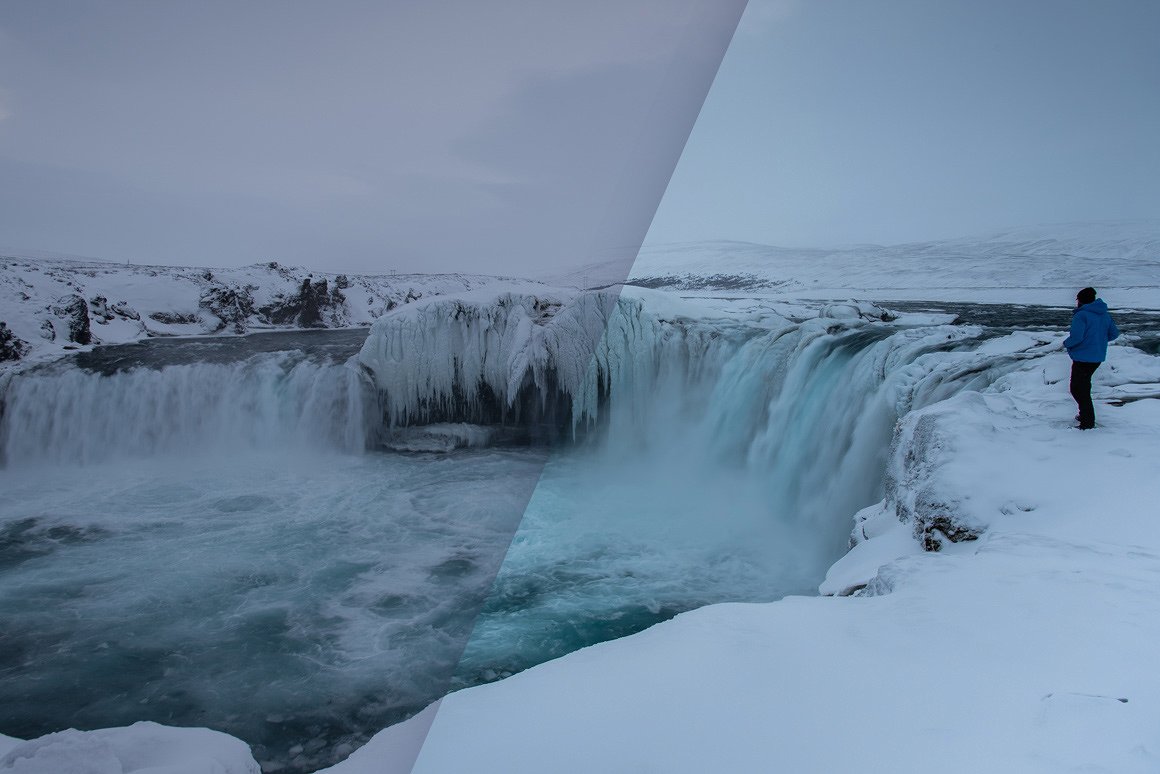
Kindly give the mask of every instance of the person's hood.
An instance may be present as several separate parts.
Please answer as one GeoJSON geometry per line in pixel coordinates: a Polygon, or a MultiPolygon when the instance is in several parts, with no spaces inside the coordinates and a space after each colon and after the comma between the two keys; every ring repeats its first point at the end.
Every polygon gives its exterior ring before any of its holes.
{"type": "Polygon", "coordinates": [[[1094,301],[1083,305],[1074,310],[1073,314],[1081,312],[1086,312],[1095,315],[1106,315],[1108,312],[1108,307],[1102,299],[1098,298],[1094,301]]]}

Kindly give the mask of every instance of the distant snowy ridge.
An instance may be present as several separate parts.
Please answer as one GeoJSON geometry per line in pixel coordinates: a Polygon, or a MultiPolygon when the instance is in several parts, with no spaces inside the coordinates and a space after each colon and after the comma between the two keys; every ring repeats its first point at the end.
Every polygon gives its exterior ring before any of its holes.
{"type": "Polygon", "coordinates": [[[355,275],[314,272],[273,262],[232,269],[132,265],[67,259],[0,256],[0,362],[58,354],[66,350],[101,343],[121,343],[152,336],[236,333],[282,328],[327,327],[365,327],[394,307],[432,295],[470,290],[503,280],[496,277],[462,274],[428,275],[405,274],[355,275]]]}
{"type": "Polygon", "coordinates": [[[978,237],[911,243],[890,246],[862,245],[826,249],[777,247],[743,242],[709,242],[644,246],[628,279],[630,283],[660,288],[770,293],[799,298],[840,298],[851,295],[872,300],[947,300],[1068,305],[1079,288],[1093,284],[1114,305],[1160,308],[1160,222],[1144,221],[1128,223],[1096,223],[1020,228],[978,237]]]}

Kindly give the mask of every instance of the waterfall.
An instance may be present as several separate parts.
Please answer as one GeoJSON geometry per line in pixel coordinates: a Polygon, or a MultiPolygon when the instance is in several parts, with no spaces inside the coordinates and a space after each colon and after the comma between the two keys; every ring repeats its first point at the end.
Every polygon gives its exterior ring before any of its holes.
{"type": "Polygon", "coordinates": [[[885,462],[897,418],[963,389],[981,389],[1046,348],[1052,333],[989,343],[1000,333],[977,326],[933,324],[930,318],[884,322],[876,311],[854,303],[800,318],[754,303],[708,305],[652,291],[575,295],[517,293],[415,302],[379,319],[369,333],[332,331],[132,344],[0,376],[0,572],[0,604],[8,645],[0,650],[0,693],[13,696],[22,735],[70,725],[115,725],[147,717],[182,724],[212,724],[244,738],[275,764],[306,769],[439,697],[472,622],[475,628],[454,684],[481,683],[712,602],[769,600],[811,591],[845,547],[855,511],[881,497],[885,462]],[[452,454],[366,454],[384,444],[424,453],[516,439],[545,448],[479,448],[452,454]],[[116,466],[76,466],[119,458],[116,466]]]}
{"type": "MultiPolygon", "coordinates": [[[[0,384],[0,460],[5,464],[96,462],[110,457],[307,446],[357,453],[384,443],[405,449],[448,449],[519,438],[526,442],[595,439],[610,455],[681,448],[704,460],[720,459],[776,479],[777,499],[818,491],[842,469],[861,465],[872,479],[896,416],[969,383],[947,372],[948,360],[932,370],[920,365],[925,354],[970,348],[984,333],[973,326],[898,326],[860,316],[791,320],[775,313],[707,314],[705,307],[655,292],[635,290],[630,293],[591,292],[569,297],[507,293],[478,300],[434,299],[383,317],[371,330],[355,358],[334,350],[325,357],[288,339],[282,351],[263,349],[229,359],[161,356],[91,364],[68,360],[6,377],[0,384]],[[408,427],[422,432],[397,438],[408,427]]],[[[994,357],[973,370],[975,383],[987,383],[996,361],[994,357]]]]}
{"type": "Polygon", "coordinates": [[[538,297],[511,297],[472,304],[439,302],[378,321],[358,357],[380,390],[385,422],[468,421],[485,415],[512,422],[542,406],[556,406],[562,435],[579,442],[559,447],[541,477],[460,665],[457,686],[495,679],[593,643],[630,633],[687,609],[722,601],[765,601],[814,590],[828,566],[847,549],[853,513],[883,497],[883,473],[897,420],[906,413],[965,389],[981,389],[1034,356],[1051,334],[989,349],[980,345],[1002,334],[982,327],[933,323],[929,317],[889,322],[852,304],[846,316],[794,319],[748,306],[733,313],[638,290],[630,295],[554,305],[538,297]],[[421,362],[405,359],[405,352],[428,352],[421,362]],[[588,359],[581,369],[573,358],[581,351],[588,359]],[[558,344],[570,338],[576,343],[566,352],[558,344]],[[595,340],[586,336],[595,327],[605,331],[595,340]]]}
{"type": "Polygon", "coordinates": [[[103,375],[65,363],[10,377],[0,392],[0,459],[10,466],[42,462],[87,464],[118,456],[144,457],[173,453],[317,446],[352,452],[365,450],[369,439],[367,419],[373,396],[358,368],[344,364],[315,360],[298,351],[259,354],[238,362],[218,363],[195,362],[158,368],[138,367],[103,375]]]}

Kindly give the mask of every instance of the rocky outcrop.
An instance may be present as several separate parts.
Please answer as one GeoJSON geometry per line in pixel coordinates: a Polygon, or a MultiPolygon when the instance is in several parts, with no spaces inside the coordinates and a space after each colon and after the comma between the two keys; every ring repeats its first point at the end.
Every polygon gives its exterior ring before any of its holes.
{"type": "Polygon", "coordinates": [[[52,308],[52,312],[67,324],[68,332],[68,340],[76,344],[85,345],[95,343],[90,329],[89,306],[85,299],[79,295],[73,295],[62,298],[52,308]]]}
{"type": "Polygon", "coordinates": [[[233,332],[240,334],[246,332],[250,318],[255,312],[253,293],[258,287],[251,285],[242,286],[232,285],[228,286],[216,285],[209,288],[202,293],[199,303],[200,308],[218,319],[218,323],[212,332],[219,332],[228,328],[233,332]]]}
{"type": "Polygon", "coordinates": [[[5,322],[0,321],[0,362],[5,361],[13,361],[18,360],[25,356],[30,350],[30,345],[14,335],[5,322]]]}
{"type": "Polygon", "coordinates": [[[125,302],[122,301],[117,303],[109,305],[109,309],[118,316],[135,321],[140,321],[140,314],[125,302]]]}
{"type": "Polygon", "coordinates": [[[116,315],[110,310],[106,297],[98,295],[89,300],[89,311],[91,320],[99,324],[105,324],[109,321],[115,319],[116,315]]]}
{"type": "Polygon", "coordinates": [[[149,318],[159,323],[167,325],[187,325],[199,323],[200,318],[195,314],[189,314],[165,312],[156,312],[148,314],[149,318]]]}
{"type": "Polygon", "coordinates": [[[346,323],[345,296],[336,279],[336,287],[330,288],[326,278],[314,280],[311,275],[302,280],[297,293],[292,295],[279,294],[268,304],[264,305],[258,310],[260,318],[264,323],[272,325],[294,325],[305,328],[316,327],[340,327],[346,323]]]}
{"type": "Polygon", "coordinates": [[[96,295],[88,301],[90,320],[98,324],[106,324],[118,318],[135,321],[140,321],[140,314],[124,301],[110,304],[104,295],[96,295]]]}

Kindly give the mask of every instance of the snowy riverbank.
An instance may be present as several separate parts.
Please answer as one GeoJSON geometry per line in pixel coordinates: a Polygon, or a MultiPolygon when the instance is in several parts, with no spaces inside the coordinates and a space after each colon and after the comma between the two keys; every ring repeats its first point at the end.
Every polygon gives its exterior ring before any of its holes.
{"type": "Polygon", "coordinates": [[[1160,637],[1160,520],[1160,359],[1117,346],[1096,378],[1100,427],[1094,432],[1074,431],[1065,355],[1051,354],[1006,377],[987,393],[964,393],[906,417],[891,465],[892,488],[886,502],[859,514],[867,539],[833,567],[824,591],[869,584],[853,597],[789,598],[762,605],[717,605],[695,610],[629,638],[594,646],[496,683],[452,694],[433,712],[383,732],[332,774],[386,772],[431,722],[415,772],[757,771],[844,772],[1151,772],[1160,767],[1160,681],[1154,668],[1155,644],[1160,637]],[[979,537],[925,553],[914,536],[916,524],[939,515],[979,533],[979,537]]]}

